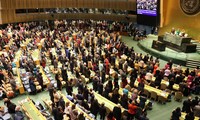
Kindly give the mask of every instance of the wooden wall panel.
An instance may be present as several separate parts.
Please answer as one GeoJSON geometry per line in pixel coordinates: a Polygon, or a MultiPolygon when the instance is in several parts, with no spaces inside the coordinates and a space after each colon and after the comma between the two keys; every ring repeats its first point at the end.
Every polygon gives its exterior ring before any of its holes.
{"type": "Polygon", "coordinates": [[[3,24],[7,19],[7,15],[5,15],[5,10],[3,9],[1,9],[1,23],[3,24]]]}
{"type": "Polygon", "coordinates": [[[37,0],[38,6],[38,8],[44,8],[45,6],[45,1],[43,0],[38,0],[40,1],[37,0]]]}
{"type": "Polygon", "coordinates": [[[77,8],[81,8],[83,5],[84,7],[83,2],[85,1],[81,0],[75,0],[78,2],[76,4],[77,8]]]}
{"type": "MultiPolygon", "coordinates": [[[[114,15],[92,14],[56,14],[55,17],[53,18],[52,19],[51,15],[47,14],[33,14],[29,15],[17,15],[16,18],[16,22],[32,21],[36,21],[49,19],[54,20],[54,19],[55,18],[60,19],[86,19],[103,20],[108,20],[123,21],[127,21],[126,16],[124,15],[114,15]]],[[[136,21],[136,16],[130,16],[129,15],[130,19],[129,21],[136,21]]]]}
{"type": "Polygon", "coordinates": [[[50,0],[44,0],[45,2],[44,7],[49,8],[50,8],[50,0]]]}
{"type": "MultiPolygon", "coordinates": [[[[67,0],[67,2],[66,6],[71,7],[72,7],[72,0],[67,0]]],[[[65,6],[64,5],[64,7],[65,7],[65,6]]]]}
{"type": "MultiPolygon", "coordinates": [[[[6,0],[3,1],[6,3],[15,3],[15,6],[12,6],[17,9],[28,8],[62,8],[72,7],[93,8],[106,8],[119,9],[126,10],[124,9],[135,10],[136,8],[136,2],[134,1],[123,1],[105,0],[7,0],[7,2],[5,2],[6,0]],[[11,1],[13,2],[10,2],[11,1]]],[[[6,4],[5,3],[4,8],[8,5],[6,4]]]]}
{"type": "Polygon", "coordinates": [[[2,12],[0,8],[0,24],[2,24],[2,12]]]}
{"type": "MultiPolygon", "coordinates": [[[[0,15],[1,19],[0,20],[0,24],[14,22],[20,22],[25,21],[50,19],[59,18],[59,19],[68,17],[77,18],[82,18],[89,19],[90,17],[93,19],[103,19],[100,17],[104,16],[102,17],[106,19],[111,19],[110,17],[102,15],[92,15],[92,16],[85,14],[85,18],[83,15],[84,14],[77,14],[71,15],[67,14],[63,15],[55,15],[54,18],[50,15],[46,14],[29,14],[23,15],[15,14],[15,10],[18,9],[26,9],[45,8],[70,8],[68,7],[89,8],[111,9],[130,10],[136,10],[136,2],[135,0],[129,1],[124,1],[106,0],[0,0],[0,15]]],[[[119,19],[119,17],[117,17],[114,15],[113,14],[113,19],[119,19]]],[[[120,18],[123,19],[125,18],[120,18]]]]}

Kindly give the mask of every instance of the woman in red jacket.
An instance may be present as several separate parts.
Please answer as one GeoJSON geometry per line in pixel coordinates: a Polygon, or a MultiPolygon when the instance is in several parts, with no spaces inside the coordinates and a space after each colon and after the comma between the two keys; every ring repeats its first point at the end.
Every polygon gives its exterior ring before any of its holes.
{"type": "Polygon", "coordinates": [[[132,103],[128,105],[128,115],[127,120],[130,120],[134,119],[135,113],[136,115],[137,106],[136,106],[134,101],[132,101],[132,103]]]}

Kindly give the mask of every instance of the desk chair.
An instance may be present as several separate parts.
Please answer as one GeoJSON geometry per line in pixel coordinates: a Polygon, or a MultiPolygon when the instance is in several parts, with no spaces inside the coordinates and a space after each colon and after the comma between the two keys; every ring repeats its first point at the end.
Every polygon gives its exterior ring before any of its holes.
{"type": "Polygon", "coordinates": [[[165,104],[167,100],[162,96],[158,96],[158,102],[162,103],[160,104],[165,104]]]}
{"type": "Polygon", "coordinates": [[[163,83],[161,83],[161,87],[160,88],[161,90],[165,90],[167,87],[167,85],[163,83]]]}
{"type": "Polygon", "coordinates": [[[148,90],[144,89],[143,94],[147,96],[148,99],[150,96],[150,94],[148,90]]]}
{"type": "Polygon", "coordinates": [[[168,81],[169,81],[168,77],[165,76],[163,79],[163,80],[168,81]]]}
{"type": "Polygon", "coordinates": [[[175,92],[174,100],[181,102],[183,97],[183,96],[182,92],[178,91],[180,92],[175,92]]]}
{"type": "Polygon", "coordinates": [[[152,99],[156,101],[157,99],[157,93],[153,91],[151,91],[150,94],[150,99],[152,99]]]}

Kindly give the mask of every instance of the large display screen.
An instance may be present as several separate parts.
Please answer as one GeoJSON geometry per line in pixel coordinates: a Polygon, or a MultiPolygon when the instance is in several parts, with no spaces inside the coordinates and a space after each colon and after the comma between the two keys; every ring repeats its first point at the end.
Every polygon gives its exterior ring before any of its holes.
{"type": "Polygon", "coordinates": [[[137,14],[144,15],[153,16],[157,16],[157,0],[137,0],[137,14]]]}

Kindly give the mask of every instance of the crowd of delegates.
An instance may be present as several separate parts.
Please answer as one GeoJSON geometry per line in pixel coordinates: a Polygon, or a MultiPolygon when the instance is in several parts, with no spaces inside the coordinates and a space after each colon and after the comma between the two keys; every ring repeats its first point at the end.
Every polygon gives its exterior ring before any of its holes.
{"type": "Polygon", "coordinates": [[[54,8],[50,9],[51,8],[43,10],[48,13],[88,13],[103,14],[111,14],[126,15],[127,13],[126,9],[125,11],[121,10],[107,9],[102,9],[94,8],[96,9],[82,8],[59,8],[61,9],[57,8],[53,9],[54,8]]]}
{"type": "Polygon", "coordinates": [[[4,102],[5,107],[1,106],[0,109],[0,120],[8,120],[12,118],[15,120],[22,120],[26,117],[25,116],[21,110],[20,106],[17,106],[15,103],[11,102],[11,100],[7,98],[6,99],[5,97],[4,102]]]}
{"type": "MultiPolygon", "coordinates": [[[[98,113],[98,108],[102,119],[105,118],[105,108],[104,104],[100,105],[92,93],[92,90],[88,90],[87,86],[84,81],[81,80],[81,74],[88,78],[92,81],[93,87],[94,92],[98,92],[101,95],[107,98],[113,102],[117,104],[121,104],[123,108],[128,109],[127,115],[127,119],[131,119],[135,116],[136,118],[136,112],[138,108],[137,104],[141,104],[143,111],[142,113],[137,115],[138,118],[143,117],[143,119],[147,119],[144,107],[141,99],[141,103],[136,103],[135,99],[129,101],[128,95],[124,94],[122,98],[118,93],[119,87],[119,77],[117,73],[115,77],[115,82],[114,87],[111,80],[107,83],[105,87],[103,85],[106,80],[106,76],[110,76],[110,70],[113,65],[113,69],[119,72],[121,68],[121,75],[123,76],[122,80],[126,81],[126,74],[128,74],[127,70],[123,66],[123,61],[119,62],[119,69],[115,64],[116,59],[125,53],[128,53],[128,57],[129,56],[133,55],[133,59],[129,59],[129,65],[134,68],[134,63],[133,61],[135,58],[134,48],[129,49],[125,43],[121,42],[121,38],[119,34],[114,32],[107,33],[108,28],[98,24],[97,26],[92,28],[93,30],[89,32],[81,30],[77,30],[76,35],[77,38],[73,38],[72,45],[73,50],[65,46],[61,47],[51,39],[44,42],[50,42],[44,44],[44,52],[50,48],[54,47],[58,56],[57,57],[58,59],[50,53],[49,57],[52,61],[51,63],[55,69],[59,68],[57,63],[62,63],[61,72],[56,74],[57,86],[58,89],[61,89],[62,85],[59,80],[59,76],[63,76],[62,79],[66,81],[66,91],[68,94],[69,99],[75,100],[77,102],[85,109],[90,111],[96,117],[98,113]],[[68,76],[66,71],[64,71],[65,67],[73,74],[76,76],[76,81],[74,86],[78,86],[78,94],[72,96],[72,89],[71,85],[74,84],[74,80],[69,80],[64,76],[68,76]],[[91,70],[96,74],[93,76],[91,76],[91,70]],[[63,49],[65,49],[63,53],[63,49]],[[111,95],[108,94],[111,93],[111,95]]],[[[121,119],[121,116],[119,116],[119,112],[121,114],[121,107],[115,107],[112,113],[108,114],[107,119],[113,119],[114,117],[117,119],[121,119]]],[[[50,92],[51,100],[54,101],[54,96],[51,88],[50,92]]],[[[58,26],[67,26],[61,22],[61,23],[57,24],[57,29],[62,29],[58,26]]],[[[68,40],[62,40],[63,44],[66,45],[68,40]]],[[[67,30],[71,32],[69,33],[74,33],[71,28],[67,30]]],[[[58,112],[58,104],[57,107],[53,106],[58,112]]],[[[69,114],[71,118],[75,115],[69,114]]],[[[55,112],[55,118],[57,115],[55,112]]]]}
{"type": "MultiPolygon", "coordinates": [[[[61,120],[64,114],[68,114],[71,119],[81,119],[83,115],[77,113],[76,106],[67,107],[69,103],[65,103],[62,97],[61,98],[55,89],[61,90],[63,86],[61,81],[65,81],[65,86],[68,99],[81,106],[86,112],[90,111],[96,118],[98,113],[103,120],[106,116],[108,120],[120,119],[126,116],[128,120],[130,120],[134,117],[143,120],[147,120],[145,102],[147,101],[147,97],[144,93],[144,85],[149,85],[160,89],[161,82],[164,77],[169,79],[169,84],[168,89],[173,90],[173,83],[180,84],[180,91],[186,96],[193,92],[199,94],[199,69],[198,67],[192,71],[187,70],[183,72],[181,66],[173,67],[172,61],[169,61],[164,68],[159,68],[159,58],[154,59],[153,57],[147,54],[135,53],[134,48],[129,48],[125,43],[121,41],[121,36],[117,31],[121,31],[128,28],[128,24],[121,25],[120,23],[114,22],[110,24],[105,21],[69,21],[63,20],[61,21],[54,21],[55,25],[53,30],[48,27],[48,23],[41,23],[38,25],[35,23],[25,23],[18,26],[9,25],[7,29],[2,32],[2,36],[7,36],[6,32],[10,30],[15,34],[10,37],[14,39],[13,47],[9,50],[8,55],[1,55],[1,64],[3,69],[5,69],[8,75],[12,76],[12,68],[14,64],[12,65],[14,57],[12,53],[15,53],[20,47],[20,43],[26,38],[30,38],[32,39],[26,50],[23,50],[23,56],[20,60],[20,67],[22,67],[33,74],[29,81],[31,88],[31,93],[36,94],[36,86],[33,81],[38,81],[43,91],[45,88],[42,75],[37,68],[37,67],[29,53],[29,50],[34,50],[41,39],[45,39],[42,45],[41,53],[40,54],[41,58],[40,62],[42,67],[45,68],[52,65],[54,69],[55,78],[57,85],[50,85],[48,89],[52,103],[52,113],[56,120],[61,120]],[[109,114],[105,113],[105,104],[99,104],[97,99],[94,96],[94,91],[115,103],[120,105],[115,107],[109,114]],[[87,83],[80,77],[83,75],[91,81],[93,86],[93,90],[87,88],[87,83]],[[128,96],[128,89],[129,85],[132,89],[132,95],[130,99],[128,96]],[[119,116],[121,112],[121,108],[127,109],[123,116],[119,116]],[[78,87],[78,92],[76,95],[73,91],[73,86],[78,87]],[[117,73],[113,76],[109,75],[112,68],[117,73]],[[75,75],[73,79],[68,76],[68,71],[75,75]],[[138,87],[134,88],[134,84],[136,80],[139,82],[138,87]],[[119,89],[123,88],[123,95],[119,94],[119,89]],[[130,74],[127,67],[130,67],[132,72],[130,74]],[[185,83],[184,78],[186,75],[188,79],[185,83]],[[155,78],[155,82],[152,82],[153,75],[155,78]],[[123,59],[123,55],[127,56],[127,58],[123,59]],[[36,68],[36,72],[33,72],[34,68],[36,68]],[[90,74],[94,71],[94,75],[90,74]],[[55,54],[53,51],[55,48],[55,54]],[[50,60],[50,63],[46,62],[50,60]],[[118,60],[118,66],[116,63],[118,60]]],[[[5,78],[5,74],[1,73],[1,80],[12,83],[10,77],[5,78]]],[[[6,41],[7,37],[2,37],[1,40],[6,41]]],[[[17,87],[13,87],[14,90],[17,87]]]]}
{"type": "Polygon", "coordinates": [[[188,97],[188,99],[183,102],[183,106],[182,109],[179,107],[176,108],[172,113],[171,120],[179,120],[180,115],[181,117],[181,112],[185,112],[186,113],[185,120],[194,120],[195,117],[200,117],[200,100],[198,96],[196,96],[193,100],[192,97],[188,97]]]}

